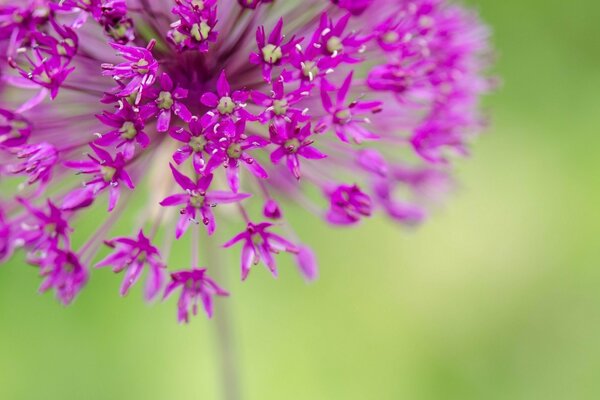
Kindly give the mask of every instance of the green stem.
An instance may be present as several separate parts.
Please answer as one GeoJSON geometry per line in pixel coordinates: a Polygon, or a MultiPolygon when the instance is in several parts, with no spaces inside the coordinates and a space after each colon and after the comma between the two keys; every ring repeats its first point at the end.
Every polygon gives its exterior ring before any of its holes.
{"type": "MultiPolygon", "coordinates": [[[[236,353],[236,347],[234,343],[234,333],[231,309],[231,300],[226,298],[222,298],[215,301],[214,318],[213,323],[215,327],[215,332],[217,344],[217,350],[220,366],[222,399],[227,400],[241,400],[239,373],[238,368],[239,358],[236,353]]],[[[226,288],[227,284],[225,266],[220,258],[220,248],[207,248],[207,257],[211,274],[218,284],[226,288]]],[[[215,239],[205,237],[205,243],[215,239]]]]}

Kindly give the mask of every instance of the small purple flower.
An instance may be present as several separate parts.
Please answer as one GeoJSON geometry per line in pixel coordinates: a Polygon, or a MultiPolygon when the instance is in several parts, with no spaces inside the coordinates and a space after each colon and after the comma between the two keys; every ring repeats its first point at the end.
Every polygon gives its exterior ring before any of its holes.
{"type": "Polygon", "coordinates": [[[58,161],[58,151],[54,146],[48,143],[43,142],[38,144],[26,145],[16,149],[16,157],[22,161],[18,163],[9,165],[7,169],[10,174],[23,174],[28,176],[27,183],[31,185],[39,181],[43,185],[47,184],[52,179],[52,171],[58,161]]]}
{"type": "Polygon", "coordinates": [[[203,307],[208,317],[212,317],[213,311],[213,296],[228,296],[229,293],[217,285],[207,274],[205,269],[192,268],[192,269],[175,272],[171,274],[171,281],[167,286],[163,298],[169,297],[177,288],[182,288],[178,302],[178,321],[181,323],[188,323],[190,307],[193,315],[196,315],[198,310],[198,303],[202,302],[203,307]]]}
{"type": "Polygon", "coordinates": [[[59,37],[58,39],[51,35],[41,32],[35,32],[32,36],[32,40],[36,41],[36,49],[45,54],[52,57],[63,57],[70,60],[72,58],[76,55],[78,48],[78,37],[74,30],[67,26],[61,26],[52,19],[51,23],[56,33],[59,37]]]}
{"type": "Polygon", "coordinates": [[[238,90],[232,91],[224,70],[222,71],[217,81],[216,86],[217,94],[210,92],[206,92],[202,95],[200,100],[202,104],[213,109],[206,113],[202,119],[202,124],[205,126],[212,125],[220,119],[228,119],[235,117],[245,120],[255,120],[254,116],[245,110],[246,102],[249,97],[249,93],[245,90],[238,90]]]}
{"type": "Polygon", "coordinates": [[[155,100],[147,106],[153,114],[158,114],[158,121],[156,127],[158,132],[167,132],[171,123],[171,114],[173,113],[186,122],[190,122],[192,115],[183,101],[188,95],[188,91],[180,86],[175,86],[168,74],[163,73],[159,80],[161,90],[153,92],[148,96],[155,100]]]}
{"type": "Polygon", "coordinates": [[[310,93],[306,88],[302,86],[297,89],[286,94],[284,88],[284,83],[283,79],[277,79],[272,82],[272,91],[270,96],[258,91],[253,91],[251,94],[252,99],[256,104],[267,108],[260,114],[260,122],[265,123],[271,121],[278,122],[291,119],[300,120],[309,120],[308,116],[304,114],[304,110],[292,107],[298,103],[310,93]]]}
{"type": "Polygon", "coordinates": [[[172,128],[169,132],[170,136],[176,140],[184,144],[173,153],[173,159],[178,166],[185,162],[188,158],[192,157],[192,164],[197,174],[202,174],[205,164],[204,156],[203,156],[208,140],[201,122],[198,118],[193,118],[189,123],[189,131],[179,127],[172,128]]]}
{"type": "Polygon", "coordinates": [[[202,176],[195,182],[181,173],[170,163],[173,176],[178,185],[185,191],[185,193],[172,195],[161,201],[161,206],[175,206],[185,204],[185,208],[180,210],[180,217],[176,227],[176,239],[180,238],[188,228],[191,222],[198,223],[196,219],[198,212],[202,218],[202,222],[207,228],[209,235],[213,234],[216,226],[212,208],[219,204],[235,203],[250,197],[250,194],[240,193],[232,193],[221,191],[207,191],[213,179],[212,175],[202,176]]]}
{"type": "Polygon", "coordinates": [[[260,136],[255,135],[251,136],[245,136],[245,121],[241,119],[234,124],[222,124],[219,130],[220,137],[211,149],[212,155],[205,168],[205,173],[213,173],[219,166],[223,165],[226,169],[227,180],[232,191],[236,194],[239,190],[239,165],[241,164],[256,177],[260,179],[268,179],[268,174],[259,162],[248,154],[248,151],[264,147],[269,144],[268,140],[260,136]]]}
{"type": "Polygon", "coordinates": [[[32,127],[30,122],[19,114],[0,108],[0,149],[20,146],[26,143],[31,134],[32,127]]]}
{"type": "Polygon", "coordinates": [[[128,173],[125,171],[126,161],[123,153],[118,153],[114,158],[106,151],[92,144],[89,144],[96,156],[88,154],[89,160],[77,161],[68,161],[64,163],[67,168],[76,169],[82,174],[86,174],[93,175],[92,179],[86,182],[84,188],[76,190],[67,195],[63,201],[62,208],[66,210],[71,210],[80,208],[89,205],[97,194],[105,189],[109,188],[109,205],[108,210],[112,211],[116,205],[120,196],[120,188],[122,183],[130,189],[134,189],[134,185],[128,173]]]}
{"type": "Polygon", "coordinates": [[[384,180],[380,180],[375,183],[374,188],[374,197],[383,208],[388,216],[406,225],[416,225],[423,221],[426,216],[426,214],[422,207],[398,200],[394,197],[394,193],[398,185],[398,181],[384,180]]]}
{"type": "Polygon", "coordinates": [[[258,53],[251,53],[249,59],[252,64],[258,65],[262,65],[263,79],[267,82],[271,82],[271,78],[273,66],[280,65],[286,61],[289,54],[296,44],[300,43],[302,39],[296,39],[293,37],[284,43],[285,38],[282,34],[283,23],[283,19],[279,19],[267,39],[263,25],[259,27],[256,32],[256,41],[258,48],[258,53]]]}
{"type": "Polygon", "coordinates": [[[270,128],[271,142],[280,146],[271,153],[270,159],[275,164],[279,163],[284,156],[287,161],[287,166],[291,173],[298,179],[300,179],[300,164],[299,157],[316,160],[328,157],[312,146],[314,141],[309,138],[312,136],[311,125],[308,123],[301,127],[297,125],[297,121],[292,121],[282,126],[278,129],[273,125],[270,128]]]}
{"type": "Polygon", "coordinates": [[[111,76],[119,83],[123,86],[118,89],[116,94],[123,97],[128,96],[134,93],[139,93],[138,100],[144,88],[149,87],[155,82],[159,65],[157,61],[153,56],[151,52],[156,42],[151,40],[145,48],[141,47],[127,46],[115,43],[109,44],[127,61],[116,65],[106,63],[102,64],[103,75],[111,76]],[[125,79],[128,83],[122,83],[125,79]]]}
{"type": "Polygon", "coordinates": [[[327,222],[337,225],[348,225],[357,223],[363,217],[370,217],[372,210],[372,203],[370,197],[359,189],[358,185],[340,185],[331,191],[329,195],[330,199],[330,208],[326,215],[327,222]]]}
{"type": "Polygon", "coordinates": [[[275,220],[280,220],[283,216],[281,209],[279,205],[274,199],[270,198],[265,202],[263,210],[263,215],[267,218],[275,220]]]}
{"type": "Polygon", "coordinates": [[[217,9],[216,0],[176,0],[176,6],[172,9],[172,13],[179,16],[179,20],[171,24],[172,29],[168,32],[167,37],[176,47],[180,52],[186,50],[197,50],[204,53],[208,51],[210,43],[216,42],[218,33],[215,29],[217,22],[217,9]]]}
{"type": "Polygon", "coordinates": [[[311,45],[319,48],[324,55],[333,59],[340,58],[339,62],[352,63],[356,63],[362,61],[356,56],[365,51],[364,45],[369,39],[369,37],[361,37],[353,32],[346,34],[344,32],[352,15],[349,13],[341,17],[335,24],[328,16],[326,12],[321,15],[320,23],[312,38],[311,45]]]}
{"type": "Polygon", "coordinates": [[[158,294],[163,285],[165,266],[161,260],[159,251],[140,230],[136,238],[122,237],[115,238],[105,242],[110,247],[115,249],[114,252],[98,263],[95,267],[101,267],[112,266],[115,273],[125,270],[125,275],[120,289],[120,293],[123,297],[128,293],[129,289],[138,281],[143,271],[145,265],[148,269],[145,288],[145,298],[150,301],[158,294]]]}
{"type": "Polygon", "coordinates": [[[40,292],[45,292],[52,288],[55,290],[57,298],[65,305],[69,305],[77,294],[87,282],[88,278],[88,271],[80,262],[76,254],[68,250],[61,250],[57,249],[50,252],[44,257],[40,258],[34,262],[40,266],[40,274],[44,279],[40,287],[40,292]]]}
{"type": "Polygon", "coordinates": [[[349,135],[356,143],[360,143],[366,140],[374,140],[379,138],[379,136],[363,127],[362,124],[371,122],[368,118],[358,116],[366,112],[376,113],[381,110],[382,103],[378,101],[372,101],[366,102],[358,101],[354,101],[348,104],[346,102],[352,80],[352,72],[347,77],[337,93],[336,101],[334,104],[328,94],[324,83],[321,87],[321,98],[325,109],[330,115],[321,119],[319,126],[319,130],[325,129],[333,127],[338,137],[345,142],[349,142],[349,135]]]}
{"type": "Polygon", "coordinates": [[[46,251],[58,248],[59,246],[70,247],[70,240],[69,235],[73,230],[70,226],[63,211],[57,207],[49,200],[47,200],[47,212],[34,206],[27,200],[20,198],[18,200],[27,210],[31,218],[21,224],[18,233],[19,240],[36,251],[42,250],[46,251]]]}
{"type": "Polygon", "coordinates": [[[116,148],[122,150],[125,159],[131,159],[135,152],[135,146],[136,142],[143,150],[150,144],[150,139],[148,135],[144,130],[147,121],[154,111],[147,107],[142,107],[138,109],[131,105],[126,101],[119,102],[121,108],[116,113],[111,113],[106,111],[101,114],[96,116],[100,122],[108,127],[113,129],[101,135],[94,143],[99,146],[110,146],[116,144],[116,148]]]}
{"type": "Polygon", "coordinates": [[[266,222],[255,224],[249,222],[245,231],[240,233],[224,244],[225,248],[230,247],[241,241],[244,242],[241,253],[241,274],[242,280],[246,279],[253,264],[257,266],[261,259],[271,272],[274,277],[278,276],[275,259],[272,254],[277,254],[282,251],[297,254],[299,251],[298,247],[281,236],[268,231],[268,229],[274,225],[266,222]]]}
{"type": "Polygon", "coordinates": [[[56,98],[59,90],[70,73],[74,71],[74,67],[68,68],[69,61],[59,56],[43,57],[38,53],[38,60],[34,62],[32,59],[32,65],[30,69],[18,69],[22,76],[43,87],[49,90],[52,99],[56,98]]]}

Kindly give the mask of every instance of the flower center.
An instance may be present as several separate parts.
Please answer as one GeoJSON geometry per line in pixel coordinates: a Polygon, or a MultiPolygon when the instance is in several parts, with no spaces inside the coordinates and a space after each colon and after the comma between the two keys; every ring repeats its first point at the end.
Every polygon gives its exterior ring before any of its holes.
{"type": "Polygon", "coordinates": [[[222,114],[230,114],[234,111],[235,107],[235,104],[232,99],[228,96],[223,96],[219,101],[219,105],[218,103],[217,110],[222,114]]]}
{"type": "Polygon", "coordinates": [[[121,137],[125,139],[130,140],[136,137],[138,133],[134,123],[130,121],[125,121],[122,125],[119,131],[121,133],[121,137]]]}
{"type": "Polygon", "coordinates": [[[200,42],[207,39],[211,31],[211,27],[204,21],[201,21],[200,24],[196,23],[192,25],[190,32],[196,41],[200,42]]]}
{"type": "Polygon", "coordinates": [[[281,59],[283,55],[282,53],[282,49],[278,46],[272,44],[268,44],[262,48],[262,50],[263,60],[268,63],[272,64],[276,63],[281,59]]]}
{"type": "Polygon", "coordinates": [[[399,37],[398,33],[393,31],[389,31],[382,36],[382,41],[387,44],[391,44],[397,42],[399,38],[399,37]]]}
{"type": "Polygon", "coordinates": [[[146,74],[149,72],[149,68],[147,68],[149,64],[149,62],[148,61],[144,59],[140,59],[135,65],[136,65],[138,73],[142,74],[146,74]]]}
{"type": "Polygon", "coordinates": [[[202,208],[204,204],[206,198],[202,195],[197,193],[193,193],[190,197],[189,201],[191,206],[195,208],[202,208]]]}
{"type": "Polygon", "coordinates": [[[241,145],[237,143],[233,143],[228,147],[227,152],[228,157],[234,159],[238,159],[240,158],[242,154],[242,150],[241,145]]]}
{"type": "Polygon", "coordinates": [[[73,263],[69,262],[65,262],[62,267],[64,271],[64,272],[69,273],[73,273],[76,268],[76,267],[73,263]]]}
{"type": "Polygon", "coordinates": [[[116,169],[114,167],[106,166],[102,166],[100,170],[102,176],[104,181],[108,183],[112,181],[116,173],[116,169]]]}
{"type": "Polygon", "coordinates": [[[161,91],[156,101],[159,108],[162,109],[170,109],[173,105],[174,102],[171,93],[166,91],[161,91]]]}
{"type": "Polygon", "coordinates": [[[191,147],[194,152],[198,153],[203,151],[207,142],[204,136],[199,136],[195,137],[192,137],[189,142],[189,146],[191,147]]]}
{"type": "Polygon", "coordinates": [[[290,153],[296,153],[300,145],[299,139],[293,138],[288,140],[284,143],[284,146],[287,152],[290,153]]]}
{"type": "Polygon", "coordinates": [[[286,99],[282,99],[280,100],[274,100],[273,105],[273,112],[277,115],[285,115],[287,112],[289,105],[286,99]]]}
{"type": "Polygon", "coordinates": [[[352,115],[351,111],[347,108],[343,109],[341,109],[337,111],[334,115],[337,121],[336,122],[340,124],[345,124],[349,122],[350,122],[352,115]]]}
{"type": "Polygon", "coordinates": [[[313,61],[308,61],[302,64],[302,71],[304,76],[310,78],[308,79],[313,80],[315,76],[319,75],[319,68],[317,67],[317,63],[313,61]]]}
{"type": "Polygon", "coordinates": [[[342,41],[339,37],[335,36],[331,36],[328,40],[326,45],[327,49],[330,53],[337,53],[343,50],[343,45],[342,41]]]}

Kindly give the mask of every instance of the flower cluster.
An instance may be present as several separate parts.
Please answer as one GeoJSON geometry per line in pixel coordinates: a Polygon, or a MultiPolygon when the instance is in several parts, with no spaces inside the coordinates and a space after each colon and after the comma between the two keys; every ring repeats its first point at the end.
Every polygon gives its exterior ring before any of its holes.
{"type": "Polygon", "coordinates": [[[472,12],[443,0],[237,0],[7,0],[0,9],[0,262],[22,249],[43,278],[40,291],[53,290],[64,304],[70,303],[90,279],[90,267],[109,267],[123,275],[122,296],[145,275],[145,297],[149,300],[179,292],[178,319],[186,323],[199,301],[210,317],[214,296],[229,295],[210,276],[213,266],[199,267],[199,241],[214,241],[224,248],[241,247],[241,279],[245,280],[254,266],[261,263],[277,277],[277,254],[288,252],[307,281],[318,276],[315,257],[285,220],[282,203],[295,202],[334,226],[354,225],[378,211],[403,224],[416,224],[427,216],[427,197],[449,183],[451,154],[466,155],[469,140],[483,125],[478,100],[491,86],[486,74],[487,31],[472,12]],[[78,247],[72,240],[74,220],[99,214],[91,207],[99,202],[109,209],[90,238],[78,247]],[[170,272],[169,250],[185,235],[191,235],[193,247],[187,269],[170,272]],[[116,221],[126,214],[134,214],[139,224],[129,237],[109,238],[116,221]],[[228,241],[215,237],[226,216],[229,227],[242,231],[228,241]],[[127,199],[136,191],[149,191],[144,207],[133,207],[127,199]],[[93,263],[104,242],[111,251],[103,260],[93,263]],[[200,238],[202,224],[207,234],[200,238]]]}

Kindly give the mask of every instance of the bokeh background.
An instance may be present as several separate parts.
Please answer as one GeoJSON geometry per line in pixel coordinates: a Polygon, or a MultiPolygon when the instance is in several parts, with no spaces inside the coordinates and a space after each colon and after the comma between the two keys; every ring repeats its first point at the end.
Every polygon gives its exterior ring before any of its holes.
{"type": "MultiPolygon", "coordinates": [[[[450,202],[423,226],[415,230],[401,229],[380,218],[350,230],[332,230],[298,212],[292,216],[301,236],[316,249],[321,261],[321,277],[314,285],[305,284],[289,262],[282,261],[280,278],[275,282],[264,270],[257,270],[245,285],[237,283],[237,267],[230,270],[231,305],[245,400],[294,399],[528,399],[600,399],[600,53],[600,3],[590,0],[469,0],[492,27],[499,58],[495,72],[504,82],[500,90],[486,101],[492,121],[490,131],[476,142],[472,158],[457,164],[461,186],[450,202]]],[[[14,262],[0,267],[0,399],[146,399],[217,399],[220,390],[214,324],[201,316],[185,327],[175,322],[175,301],[153,306],[144,305],[139,290],[124,299],[116,295],[120,278],[100,270],[72,307],[62,308],[51,295],[36,295],[38,281],[34,270],[14,262]]]]}

